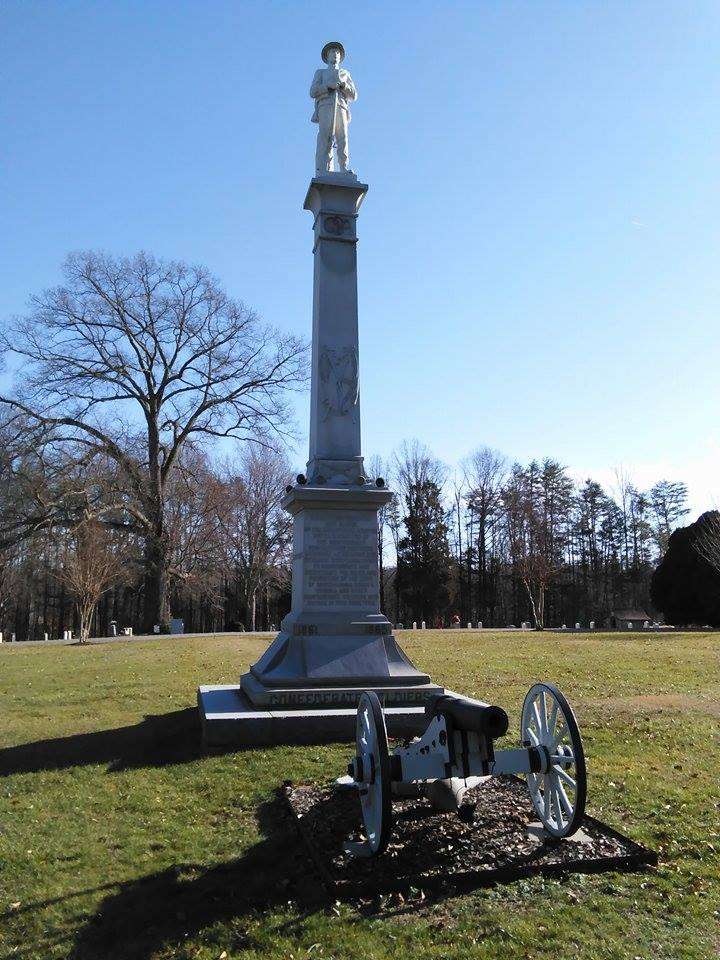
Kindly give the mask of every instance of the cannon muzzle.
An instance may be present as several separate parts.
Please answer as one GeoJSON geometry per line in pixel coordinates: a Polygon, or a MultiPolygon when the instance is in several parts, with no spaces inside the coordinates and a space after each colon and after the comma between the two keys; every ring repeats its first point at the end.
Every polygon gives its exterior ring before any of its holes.
{"type": "Polygon", "coordinates": [[[426,707],[426,715],[430,718],[436,715],[443,715],[449,718],[457,729],[480,734],[494,739],[504,736],[507,732],[509,724],[508,717],[505,711],[500,707],[486,704],[463,697],[445,694],[431,699],[426,707]]]}

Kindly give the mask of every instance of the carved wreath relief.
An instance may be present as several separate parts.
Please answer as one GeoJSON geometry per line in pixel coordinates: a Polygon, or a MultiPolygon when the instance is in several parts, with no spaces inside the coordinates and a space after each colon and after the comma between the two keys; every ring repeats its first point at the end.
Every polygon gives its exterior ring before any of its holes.
{"type": "Polygon", "coordinates": [[[321,385],[321,403],[324,409],[324,421],[332,415],[341,416],[347,415],[358,402],[359,398],[358,365],[358,352],[356,347],[346,347],[337,349],[325,347],[321,353],[319,363],[319,373],[321,385]]]}
{"type": "Polygon", "coordinates": [[[324,218],[324,229],[329,235],[340,236],[350,231],[350,222],[348,218],[337,215],[329,215],[324,218]]]}

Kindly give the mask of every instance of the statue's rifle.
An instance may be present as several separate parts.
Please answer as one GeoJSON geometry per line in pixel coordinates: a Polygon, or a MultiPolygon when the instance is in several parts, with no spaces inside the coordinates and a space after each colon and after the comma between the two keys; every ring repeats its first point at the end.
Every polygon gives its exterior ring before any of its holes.
{"type": "MultiPolygon", "coordinates": [[[[340,87],[336,86],[333,92],[333,118],[331,132],[331,152],[334,143],[335,149],[335,160],[338,170],[340,166],[338,154],[339,148],[337,141],[336,130],[339,89],[340,87]]],[[[339,71],[336,69],[336,83],[339,84],[339,71]]]]}

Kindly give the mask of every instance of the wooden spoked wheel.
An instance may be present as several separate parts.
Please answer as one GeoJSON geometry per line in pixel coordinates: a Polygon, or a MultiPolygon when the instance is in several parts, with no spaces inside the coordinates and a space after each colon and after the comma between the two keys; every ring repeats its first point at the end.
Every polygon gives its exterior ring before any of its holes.
{"type": "Polygon", "coordinates": [[[544,756],[547,772],[527,773],[527,783],[533,805],[546,831],[554,837],[561,838],[571,836],[580,826],[585,810],[587,786],[585,758],[578,726],[573,711],[564,695],[553,684],[537,683],[529,690],[523,705],[521,720],[521,738],[525,746],[538,748],[544,756]]]}
{"type": "Polygon", "coordinates": [[[386,727],[379,698],[373,691],[366,691],[360,696],[356,724],[356,766],[358,775],[356,779],[367,841],[365,855],[377,856],[386,849],[392,831],[392,804],[390,762],[386,727]]]}

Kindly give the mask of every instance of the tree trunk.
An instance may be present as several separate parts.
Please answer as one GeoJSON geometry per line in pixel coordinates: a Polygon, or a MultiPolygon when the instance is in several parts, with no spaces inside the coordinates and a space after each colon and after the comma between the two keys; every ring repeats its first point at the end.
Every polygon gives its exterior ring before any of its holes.
{"type": "Polygon", "coordinates": [[[168,567],[169,561],[169,547],[161,523],[154,534],[147,538],[144,553],[144,590],[143,631],[152,635],[156,624],[162,628],[168,626],[170,620],[168,567]]]}
{"type": "Polygon", "coordinates": [[[538,587],[538,599],[536,623],[536,629],[541,631],[544,630],[545,608],[545,595],[546,591],[544,585],[540,584],[538,587]]]}
{"type": "Polygon", "coordinates": [[[542,621],[542,611],[538,609],[533,595],[531,582],[527,579],[523,578],[523,582],[530,602],[532,615],[535,622],[535,630],[543,630],[542,621]]]}
{"type": "Polygon", "coordinates": [[[96,604],[91,601],[86,601],[78,604],[77,610],[79,621],[79,642],[83,644],[87,643],[89,639],[92,619],[96,604]]]}
{"type": "Polygon", "coordinates": [[[248,605],[249,613],[249,628],[252,633],[256,630],[256,610],[257,606],[256,599],[256,590],[253,590],[250,596],[248,605]]]}
{"type": "Polygon", "coordinates": [[[378,553],[379,575],[379,589],[380,611],[384,612],[385,608],[384,571],[383,542],[383,538],[382,527],[379,527],[378,538],[378,553]]]}

